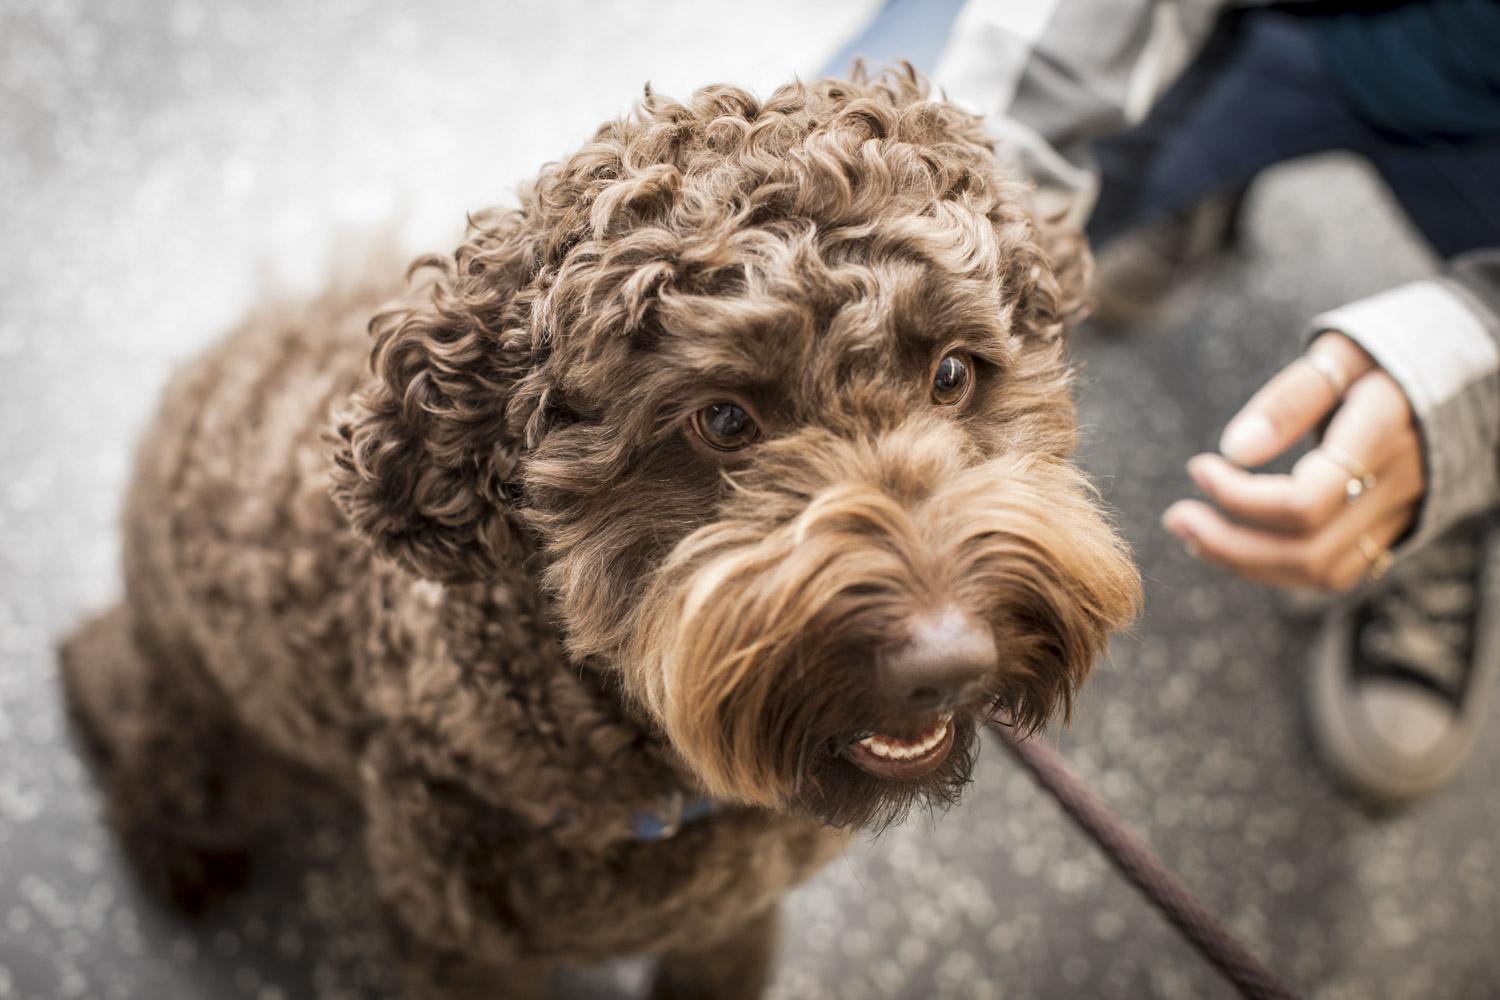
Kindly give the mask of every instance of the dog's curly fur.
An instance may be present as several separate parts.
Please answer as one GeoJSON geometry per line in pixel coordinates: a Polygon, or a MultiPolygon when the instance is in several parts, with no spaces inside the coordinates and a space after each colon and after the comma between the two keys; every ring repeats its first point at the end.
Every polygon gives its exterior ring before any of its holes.
{"type": "Polygon", "coordinates": [[[951,802],[967,780],[978,720],[999,705],[1030,728],[1066,708],[1110,632],[1134,613],[1137,577],[1085,480],[1067,461],[1076,439],[1062,329],[1079,307],[1087,256],[1076,236],[1036,225],[1024,190],[1004,178],[976,119],[929,95],[914,73],[784,86],[763,102],[732,86],[705,87],[684,104],[655,95],[522,190],[519,207],[478,212],[455,254],[420,258],[404,294],[377,283],[333,290],[310,304],[269,306],[177,377],[141,450],[126,517],[126,602],[84,626],[64,647],[64,681],[110,797],[115,822],[148,873],[185,905],[216,892],[272,800],[268,776],[298,770],[342,792],[364,812],[367,852],[414,994],[433,997],[542,993],[552,965],[630,952],[663,954],[659,995],[752,996],[763,981],[778,897],[841,850],[848,827],[885,824],[913,804],[951,802]],[[992,632],[1002,665],[955,721],[956,749],[935,773],[911,782],[871,776],[842,751],[868,731],[909,732],[918,722],[874,694],[873,665],[904,642],[915,615],[955,606],[992,632]],[[694,435],[695,413],[729,400],[755,419],[762,438],[742,451],[718,452],[694,435]],[[707,792],[719,807],[663,840],[633,834],[640,815],[665,816],[707,792]],[[973,369],[973,389],[959,406],[933,403],[933,366],[954,353],[973,369]]]}

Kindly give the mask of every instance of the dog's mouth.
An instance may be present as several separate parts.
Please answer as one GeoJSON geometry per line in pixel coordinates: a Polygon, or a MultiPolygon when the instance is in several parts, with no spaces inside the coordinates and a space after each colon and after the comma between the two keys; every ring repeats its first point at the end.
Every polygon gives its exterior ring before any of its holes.
{"type": "Polygon", "coordinates": [[[843,752],[858,768],[875,777],[886,779],[911,780],[927,775],[942,765],[949,755],[954,745],[953,713],[947,712],[933,719],[924,730],[912,737],[899,737],[877,732],[851,742],[843,752]]]}

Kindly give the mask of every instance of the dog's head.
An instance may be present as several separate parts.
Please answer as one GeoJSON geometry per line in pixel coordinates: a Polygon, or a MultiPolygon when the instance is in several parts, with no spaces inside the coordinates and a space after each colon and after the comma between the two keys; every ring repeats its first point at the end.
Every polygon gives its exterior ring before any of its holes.
{"type": "Polygon", "coordinates": [[[684,104],[654,96],[523,190],[519,209],[479,214],[455,258],[422,260],[433,279],[373,322],[377,379],[343,422],[335,493],[357,528],[416,572],[438,580],[480,579],[519,559],[534,558],[573,654],[610,664],[713,795],[777,808],[810,810],[836,824],[885,823],[916,802],[952,801],[967,779],[978,722],[998,706],[1028,728],[1064,711],[1112,631],[1134,614],[1138,577],[1084,477],[1067,462],[1076,437],[1062,329],[1078,305],[1086,262],[1081,240],[1038,228],[1023,189],[1005,179],[976,118],[938,100],[909,72],[784,87],[763,102],[732,87],[707,87],[684,104]]]}

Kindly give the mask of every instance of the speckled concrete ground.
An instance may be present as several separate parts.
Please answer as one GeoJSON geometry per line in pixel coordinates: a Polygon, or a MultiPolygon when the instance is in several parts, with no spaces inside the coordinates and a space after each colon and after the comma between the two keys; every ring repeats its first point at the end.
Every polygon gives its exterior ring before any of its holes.
{"type": "MultiPolygon", "coordinates": [[[[312,287],[329,262],[381,237],[414,248],[448,245],[466,208],[503,198],[512,184],[627,104],[646,78],[669,93],[723,77],[766,88],[793,71],[812,72],[872,8],[872,2],[761,2],[754,9],[728,3],[459,5],[385,10],[370,3],[70,3],[10,0],[0,12],[0,650],[0,998],[387,997],[392,983],[349,829],[315,820],[268,851],[255,887],[202,925],[183,924],[138,897],[99,821],[99,802],[70,747],[59,709],[51,643],[84,612],[118,593],[116,514],[131,443],[172,363],[209,341],[269,282],[312,287]]],[[[1251,215],[1252,251],[1215,278],[1201,307],[1179,325],[1122,342],[1084,336],[1086,461],[1103,480],[1147,572],[1149,611],[1089,689],[1061,746],[1076,766],[1258,950],[1320,998],[1499,996],[1500,727],[1453,787],[1399,817],[1373,818],[1334,794],[1310,757],[1301,727],[1299,678],[1308,635],[1269,594],[1195,566],[1156,526],[1157,513],[1187,487],[1181,465],[1297,343],[1302,317],[1431,267],[1360,167],[1336,159],[1275,172],[1256,189],[1251,215]]],[[[775,997],[1224,997],[1225,990],[1013,766],[991,748],[963,807],[865,843],[792,898],[775,997]]],[[[575,996],[626,997],[645,971],[629,964],[571,978],[575,996]]]]}

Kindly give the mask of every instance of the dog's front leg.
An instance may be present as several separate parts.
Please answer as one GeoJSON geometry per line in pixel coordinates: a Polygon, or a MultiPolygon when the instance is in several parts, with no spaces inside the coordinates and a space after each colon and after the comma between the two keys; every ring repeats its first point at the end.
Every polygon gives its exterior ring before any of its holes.
{"type": "Polygon", "coordinates": [[[701,947],[668,952],[661,957],[652,994],[653,1000],[753,1000],[761,996],[769,979],[777,942],[779,906],[775,905],[701,947]]]}

